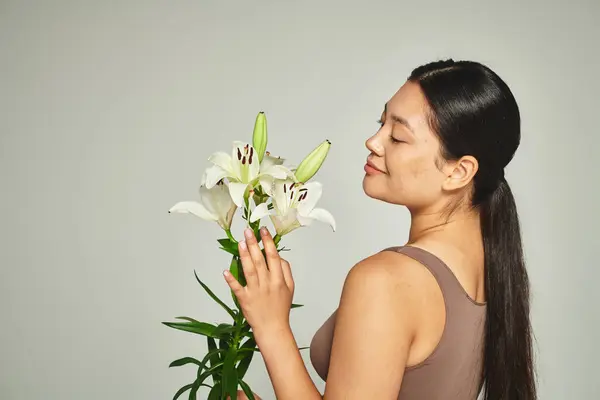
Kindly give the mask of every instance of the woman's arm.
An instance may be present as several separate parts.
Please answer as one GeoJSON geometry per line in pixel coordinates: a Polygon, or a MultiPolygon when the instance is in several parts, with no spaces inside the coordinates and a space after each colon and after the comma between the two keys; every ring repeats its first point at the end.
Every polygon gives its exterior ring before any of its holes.
{"type": "Polygon", "coordinates": [[[276,396],[278,400],[298,399],[309,400],[321,400],[322,396],[314,384],[307,370],[290,327],[288,325],[265,332],[255,332],[256,341],[265,362],[276,396]]]}
{"type": "MultiPolygon", "coordinates": [[[[419,318],[413,314],[416,310],[413,293],[419,289],[413,284],[417,277],[410,275],[421,275],[424,270],[417,265],[410,266],[412,260],[405,257],[401,260],[396,253],[382,252],[362,261],[352,268],[346,279],[337,315],[329,369],[324,399],[362,399],[397,399],[411,342],[414,337],[416,322],[419,318]]],[[[302,359],[290,328],[286,325],[277,330],[258,333],[257,340],[266,365],[278,400],[304,399],[311,400],[322,398],[310,377],[302,359]]]]}
{"type": "MultiPolygon", "coordinates": [[[[418,290],[412,278],[416,270],[409,267],[410,262],[403,268],[396,253],[381,252],[359,263],[352,268],[345,282],[337,318],[325,395],[324,399],[396,399],[398,394],[410,346],[416,330],[416,294],[418,290]]],[[[255,338],[266,364],[278,400],[315,400],[323,398],[312,381],[305,367],[289,325],[289,312],[294,289],[289,263],[280,258],[268,232],[263,234],[263,241],[267,257],[265,261],[253,235],[247,236],[247,244],[240,242],[240,255],[247,283],[244,288],[229,274],[225,274],[227,282],[238,298],[246,317],[253,329],[255,338]]],[[[402,261],[411,260],[404,256],[402,261]]]]}
{"type": "Polygon", "coordinates": [[[416,334],[419,318],[417,314],[421,304],[418,284],[424,269],[414,264],[413,259],[390,252],[380,252],[353,266],[346,279],[337,313],[324,399],[397,399],[408,357],[411,344],[416,334]]]}

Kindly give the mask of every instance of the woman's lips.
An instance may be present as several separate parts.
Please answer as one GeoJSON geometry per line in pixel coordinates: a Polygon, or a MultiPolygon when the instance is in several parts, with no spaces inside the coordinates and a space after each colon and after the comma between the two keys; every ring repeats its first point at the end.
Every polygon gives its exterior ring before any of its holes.
{"type": "Polygon", "coordinates": [[[380,174],[384,172],[382,171],[371,163],[371,162],[367,160],[367,162],[364,167],[365,172],[368,174],[380,174]]]}

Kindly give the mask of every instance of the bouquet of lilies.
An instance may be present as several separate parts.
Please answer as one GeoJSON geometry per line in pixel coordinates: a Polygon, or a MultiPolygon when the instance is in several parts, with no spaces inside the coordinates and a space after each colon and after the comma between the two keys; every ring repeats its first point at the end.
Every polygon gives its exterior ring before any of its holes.
{"type": "MultiPolygon", "coordinates": [[[[233,218],[240,208],[247,227],[252,229],[259,244],[261,240],[259,231],[262,218],[269,217],[274,227],[276,234],[273,239],[278,251],[287,250],[279,247],[281,237],[300,227],[310,225],[313,220],[325,221],[335,232],[335,220],[328,211],[315,207],[322,193],[322,185],[317,182],[308,182],[320,168],[328,153],[331,144],[327,139],[315,148],[296,168],[284,166],[284,159],[272,156],[266,151],[268,139],[266,117],[261,111],[255,121],[252,144],[238,141],[233,141],[233,153],[217,152],[211,155],[208,160],[213,165],[206,169],[202,177],[199,192],[199,201],[185,201],[177,203],[170,209],[169,213],[189,213],[206,220],[217,222],[227,236],[218,240],[220,249],[232,255],[229,271],[244,286],[245,280],[238,252],[238,242],[230,231],[233,218]]],[[[201,385],[210,388],[208,400],[236,399],[239,386],[250,400],[254,400],[253,392],[244,378],[255,352],[259,352],[251,328],[245,319],[235,295],[231,292],[234,307],[229,306],[215,295],[209,287],[195,274],[196,280],[208,295],[226,311],[232,321],[218,324],[203,322],[187,317],[177,317],[180,322],[163,322],[166,326],[206,337],[208,351],[201,359],[186,357],[172,361],[170,368],[191,364],[198,370],[195,381],[180,388],[174,396],[174,400],[189,391],[189,399],[195,399],[201,385]],[[210,377],[213,385],[207,383],[210,377]]],[[[300,307],[300,304],[292,304],[292,308],[300,307]]]]}

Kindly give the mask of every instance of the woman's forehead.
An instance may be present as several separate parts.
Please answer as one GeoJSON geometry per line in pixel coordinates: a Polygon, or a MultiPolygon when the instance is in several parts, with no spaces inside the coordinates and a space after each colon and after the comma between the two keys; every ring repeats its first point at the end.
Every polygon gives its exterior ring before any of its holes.
{"type": "Polygon", "coordinates": [[[386,118],[392,118],[393,122],[399,123],[405,126],[417,136],[424,135],[424,130],[429,131],[428,116],[428,106],[427,101],[422,92],[418,84],[411,82],[407,82],[400,88],[384,106],[384,111],[386,118]]]}

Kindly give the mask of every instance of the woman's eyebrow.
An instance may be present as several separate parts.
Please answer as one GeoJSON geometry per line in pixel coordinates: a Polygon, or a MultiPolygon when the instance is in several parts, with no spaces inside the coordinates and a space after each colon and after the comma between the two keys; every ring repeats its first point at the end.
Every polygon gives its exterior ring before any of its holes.
{"type": "MultiPolygon", "coordinates": [[[[414,134],[415,132],[411,125],[408,123],[407,119],[404,118],[400,116],[391,113],[390,118],[395,122],[404,125],[410,132],[414,134]]],[[[387,102],[384,106],[384,114],[387,115],[387,102]]]]}

